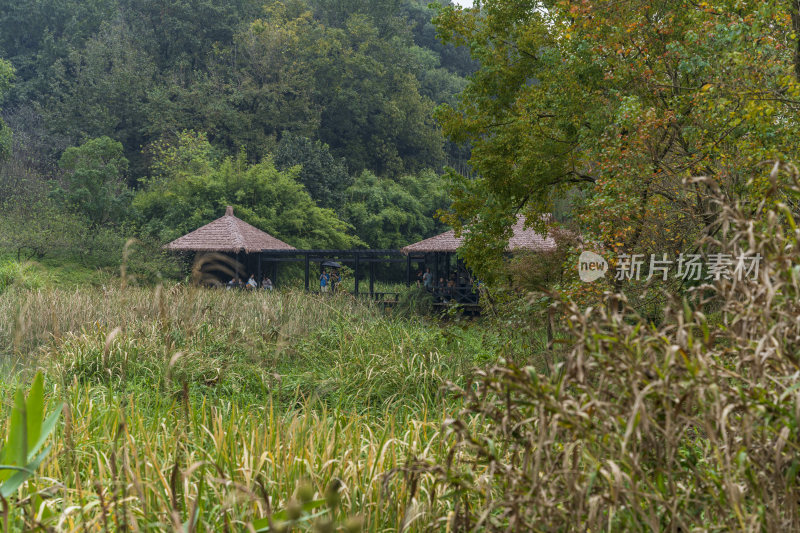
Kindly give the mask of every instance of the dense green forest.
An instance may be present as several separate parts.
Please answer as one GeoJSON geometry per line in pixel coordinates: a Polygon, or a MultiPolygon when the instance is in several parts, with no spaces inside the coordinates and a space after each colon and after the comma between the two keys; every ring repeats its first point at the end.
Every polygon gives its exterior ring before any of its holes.
{"type": "Polygon", "coordinates": [[[419,0],[291,0],[283,2],[256,0],[177,0],[173,1],[129,0],[10,2],[0,1],[0,86],[2,114],[0,180],[0,247],[23,258],[59,257],[99,267],[118,263],[126,238],[135,237],[142,246],[153,248],[221,215],[228,203],[245,220],[299,247],[398,247],[429,236],[443,228],[433,215],[449,205],[445,181],[440,178],[444,165],[464,168],[469,149],[446,142],[433,116],[438,104],[454,104],[477,65],[466,49],[439,43],[431,20],[436,10],[419,0]]]}

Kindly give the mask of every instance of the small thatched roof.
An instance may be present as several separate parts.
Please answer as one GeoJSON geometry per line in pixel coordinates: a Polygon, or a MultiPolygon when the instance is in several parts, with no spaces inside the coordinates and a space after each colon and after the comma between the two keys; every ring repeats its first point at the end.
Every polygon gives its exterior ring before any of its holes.
{"type": "Polygon", "coordinates": [[[234,216],[232,207],[228,206],[224,216],[181,237],[166,245],[165,248],[172,251],[181,251],[250,253],[259,252],[263,250],[294,250],[295,248],[247,223],[234,216]]]}
{"type": "MultiPolygon", "coordinates": [[[[509,240],[507,251],[524,250],[542,252],[555,250],[557,244],[551,235],[543,236],[529,228],[524,228],[525,220],[524,216],[519,216],[513,228],[513,233],[509,240]]],[[[402,252],[407,255],[411,253],[454,252],[464,243],[464,237],[455,237],[455,231],[451,230],[441,234],[407,246],[402,248],[402,252]]]]}

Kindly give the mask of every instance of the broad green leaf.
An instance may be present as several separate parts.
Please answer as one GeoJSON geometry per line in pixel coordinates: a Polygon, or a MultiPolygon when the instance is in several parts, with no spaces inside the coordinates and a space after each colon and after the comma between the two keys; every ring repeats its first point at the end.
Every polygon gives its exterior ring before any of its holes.
{"type": "MultiPolygon", "coordinates": [[[[253,527],[257,533],[261,533],[269,531],[269,518],[265,517],[256,520],[252,522],[253,527]]],[[[323,506],[327,503],[325,499],[321,499],[317,500],[314,500],[302,505],[302,510],[307,513],[323,506]]],[[[285,522],[288,520],[287,511],[284,509],[271,515],[272,522],[285,522]]],[[[299,519],[294,521],[294,523],[301,523],[321,516],[327,512],[327,509],[321,512],[309,515],[308,514],[303,516],[299,519]]]]}
{"type": "Polygon", "coordinates": [[[251,523],[253,527],[257,533],[263,532],[269,530],[269,518],[265,517],[256,520],[251,523]]]}
{"type": "Polygon", "coordinates": [[[22,466],[27,462],[27,429],[25,400],[22,390],[18,390],[15,394],[14,405],[12,409],[8,437],[6,443],[8,451],[4,458],[7,464],[22,466]]]}
{"type": "Polygon", "coordinates": [[[18,488],[27,480],[31,477],[44,459],[50,452],[51,446],[49,446],[31,462],[25,466],[25,470],[19,470],[0,486],[0,495],[4,498],[8,498],[15,493],[18,488]]]}
{"type": "Polygon", "coordinates": [[[6,465],[0,464],[0,470],[6,471],[15,471],[13,472],[19,471],[32,473],[24,467],[10,465],[6,465]]]}
{"type": "Polygon", "coordinates": [[[29,460],[33,455],[37,453],[52,432],[63,408],[63,404],[60,404],[47,418],[40,426],[40,433],[38,441],[34,443],[29,453],[29,460]]]}

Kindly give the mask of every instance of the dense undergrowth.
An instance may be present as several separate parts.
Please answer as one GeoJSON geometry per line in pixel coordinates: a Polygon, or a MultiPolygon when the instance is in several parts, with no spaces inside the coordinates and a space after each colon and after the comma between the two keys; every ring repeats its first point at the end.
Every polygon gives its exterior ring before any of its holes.
{"type": "Polygon", "coordinates": [[[348,295],[323,298],[298,292],[248,294],[221,290],[204,290],[175,286],[171,289],[117,289],[10,291],[0,303],[0,312],[7,318],[0,327],[3,344],[25,366],[36,364],[52,365],[63,384],[73,381],[101,385],[116,393],[159,390],[167,394],[178,394],[185,383],[192,395],[230,400],[243,404],[262,403],[266,396],[289,406],[299,399],[313,399],[332,407],[345,407],[358,410],[385,409],[392,403],[433,409],[441,399],[440,386],[447,380],[463,381],[477,363],[490,361],[503,342],[500,335],[482,327],[443,327],[435,321],[416,319],[392,319],[368,303],[356,301],[348,295]]]}
{"type": "Polygon", "coordinates": [[[339,510],[314,519],[319,522],[335,515],[340,523],[358,516],[367,530],[397,530],[420,520],[431,510],[399,479],[386,480],[385,473],[402,467],[411,456],[443,454],[445,443],[440,424],[461,402],[442,385],[450,381],[465,385],[475,367],[493,360],[499,352],[513,348],[505,337],[482,323],[390,317],[377,307],[346,295],[322,297],[294,291],[252,294],[235,291],[194,289],[177,285],[170,288],[122,288],[30,289],[13,287],[0,297],[0,345],[8,375],[2,385],[8,399],[15,383],[27,381],[36,369],[43,369],[50,404],[64,402],[64,423],[57,428],[52,458],[43,466],[34,488],[44,490],[48,498],[30,500],[11,516],[16,526],[43,524],[67,531],[87,528],[170,530],[177,525],[199,531],[238,530],[290,505],[297,484],[310,484],[320,498],[332,482],[341,483],[339,510]]]}
{"type": "Polygon", "coordinates": [[[699,245],[705,254],[758,258],[760,267],[747,275],[720,276],[682,294],[667,294],[661,322],[648,321],[622,294],[607,294],[603,306],[582,308],[568,301],[557,304],[573,340],[551,373],[542,373],[529,364],[505,362],[477,373],[474,385],[462,389],[463,410],[445,425],[459,438],[445,461],[424,457],[405,471],[409,480],[434,474],[450,496],[454,512],[437,523],[462,531],[797,531],[800,527],[800,320],[800,253],[796,203],[800,195],[800,176],[793,166],[774,163],[767,194],[758,203],[731,201],[713,179],[693,179],[712,201],[716,219],[699,245]]]}

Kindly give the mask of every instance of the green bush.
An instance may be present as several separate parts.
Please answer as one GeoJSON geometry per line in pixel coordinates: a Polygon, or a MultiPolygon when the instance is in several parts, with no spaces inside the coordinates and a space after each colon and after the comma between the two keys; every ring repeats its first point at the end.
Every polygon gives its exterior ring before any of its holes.
{"type": "Polygon", "coordinates": [[[399,296],[397,304],[393,312],[399,316],[410,317],[416,315],[428,315],[432,313],[434,301],[432,294],[423,288],[413,286],[402,291],[399,296]]]}
{"type": "Polygon", "coordinates": [[[34,263],[28,262],[20,262],[12,260],[0,261],[0,295],[12,286],[27,289],[38,289],[44,286],[48,281],[47,275],[38,267],[34,263]]]}
{"type": "MultiPolygon", "coordinates": [[[[783,200],[800,198],[797,172],[789,168],[793,178],[787,187],[774,190],[757,205],[731,205],[710,180],[708,194],[722,207],[718,224],[724,239],[704,241],[705,252],[762,257],[757,280],[722,279],[685,300],[669,299],[661,324],[648,323],[622,295],[610,296],[605,307],[584,310],[566,301],[560,306],[571,334],[569,351],[546,377],[531,366],[501,364],[478,374],[475,382],[461,389],[467,407],[447,426],[458,439],[447,460],[437,464],[418,462],[408,474],[433,473],[445,487],[456,511],[451,517],[451,530],[650,531],[698,531],[702,530],[793,531],[800,529],[800,410],[800,321],[800,287],[795,266],[800,262],[796,216],[783,200]],[[704,311],[719,313],[713,325],[704,311]]],[[[769,180],[780,184],[778,165],[769,180]]]]}

